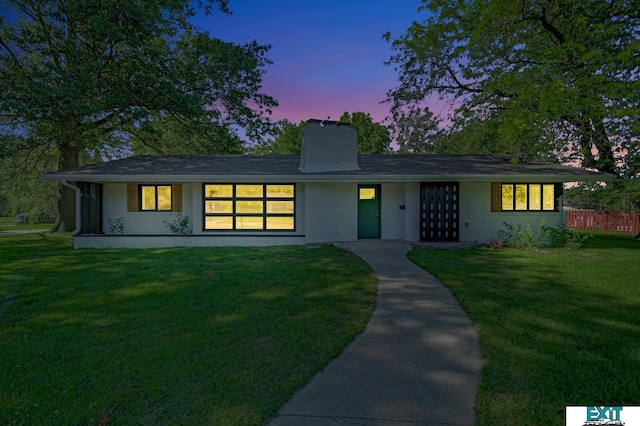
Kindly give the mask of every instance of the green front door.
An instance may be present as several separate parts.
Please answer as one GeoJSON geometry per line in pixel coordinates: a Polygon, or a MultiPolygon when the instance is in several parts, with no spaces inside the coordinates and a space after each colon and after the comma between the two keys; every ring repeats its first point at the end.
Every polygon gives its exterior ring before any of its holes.
{"type": "Polygon", "coordinates": [[[358,204],[358,238],[380,238],[380,185],[360,185],[358,189],[358,195],[359,199],[358,204]]]}

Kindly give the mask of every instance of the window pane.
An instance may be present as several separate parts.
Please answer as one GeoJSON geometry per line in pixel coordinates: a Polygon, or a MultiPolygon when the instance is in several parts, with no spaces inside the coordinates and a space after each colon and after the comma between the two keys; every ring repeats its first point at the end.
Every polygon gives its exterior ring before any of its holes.
{"type": "Polygon", "coordinates": [[[205,197],[210,198],[231,198],[233,195],[233,185],[205,185],[205,197]]]}
{"type": "Polygon", "coordinates": [[[267,217],[267,229],[283,229],[290,230],[294,229],[294,217],[267,217]]]}
{"type": "Polygon", "coordinates": [[[555,210],[555,203],[554,184],[544,184],[543,187],[543,210],[555,210]]]}
{"type": "Polygon", "coordinates": [[[236,197],[242,197],[259,198],[263,197],[263,185],[236,185],[236,197]]]}
{"type": "Polygon", "coordinates": [[[359,199],[361,200],[365,200],[374,199],[376,195],[376,191],[375,188],[360,188],[359,191],[359,199]]]}
{"type": "Polygon", "coordinates": [[[513,185],[509,184],[504,184],[506,185],[502,185],[502,210],[513,210],[513,200],[514,196],[513,191],[513,185]]]}
{"type": "Polygon", "coordinates": [[[236,219],[236,229],[263,229],[263,216],[237,216],[236,219]]]}
{"type": "Polygon", "coordinates": [[[215,201],[207,200],[205,203],[205,213],[233,213],[233,201],[215,201]]]}
{"type": "Polygon", "coordinates": [[[267,201],[267,213],[270,214],[272,213],[277,214],[290,214],[294,213],[294,201],[267,201]]]}
{"type": "Polygon", "coordinates": [[[266,190],[268,198],[294,198],[294,185],[268,185],[266,190]]]}
{"type": "Polygon", "coordinates": [[[156,190],[155,186],[141,186],[142,196],[142,207],[141,205],[142,210],[156,210],[156,190]]]}
{"type": "Polygon", "coordinates": [[[236,213],[250,213],[259,214],[263,213],[263,201],[236,201],[236,213]]]}
{"type": "Polygon", "coordinates": [[[537,184],[529,184],[529,210],[541,210],[541,185],[537,184]]]}
{"type": "Polygon", "coordinates": [[[233,229],[233,217],[229,216],[217,216],[213,217],[209,216],[205,218],[205,229],[213,230],[216,229],[223,229],[221,230],[233,229]]]}
{"type": "Polygon", "coordinates": [[[527,184],[516,184],[515,201],[515,210],[527,210],[527,184]]]}
{"type": "Polygon", "coordinates": [[[167,211],[172,209],[171,202],[171,186],[157,186],[158,201],[158,205],[157,209],[167,211]]]}

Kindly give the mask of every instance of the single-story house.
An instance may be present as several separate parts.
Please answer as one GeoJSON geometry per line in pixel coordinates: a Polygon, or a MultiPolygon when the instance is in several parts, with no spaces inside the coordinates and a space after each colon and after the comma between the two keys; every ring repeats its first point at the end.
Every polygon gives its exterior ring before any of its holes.
{"type": "Polygon", "coordinates": [[[368,238],[434,242],[487,242],[497,236],[504,223],[538,226],[543,219],[548,226],[556,226],[563,222],[562,199],[563,182],[608,178],[605,174],[551,163],[530,161],[513,162],[510,157],[489,155],[357,155],[357,132],[349,127],[311,120],[303,130],[301,155],[233,156],[137,156],[46,174],[45,179],[62,181],[78,191],[77,226],[74,239],[75,248],[201,246],[255,246],[319,244],[368,238]],[[189,218],[189,235],[175,233],[185,229],[175,220],[189,218]]]}

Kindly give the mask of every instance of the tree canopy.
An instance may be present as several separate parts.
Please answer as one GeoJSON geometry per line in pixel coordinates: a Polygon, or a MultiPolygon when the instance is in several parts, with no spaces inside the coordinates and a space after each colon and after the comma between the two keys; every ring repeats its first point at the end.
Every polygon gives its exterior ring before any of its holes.
{"type": "MultiPolygon", "coordinates": [[[[78,0],[52,1],[14,0],[4,3],[14,9],[11,15],[0,17],[0,122],[1,153],[4,157],[36,150],[52,150],[57,158],[57,169],[77,167],[83,152],[99,153],[92,158],[99,158],[119,149],[152,148],[160,152],[183,151],[183,147],[162,137],[170,129],[182,136],[205,132],[224,136],[227,141],[219,146],[208,146],[204,151],[235,149],[233,126],[244,127],[249,137],[261,134],[269,123],[266,117],[278,102],[260,91],[264,67],[271,63],[265,56],[269,46],[253,42],[241,45],[218,40],[190,23],[197,9],[211,14],[216,7],[227,13],[227,0],[159,0],[152,2],[124,2],[116,0],[78,0]]],[[[72,229],[74,220],[74,193],[60,186],[60,229],[72,229]]]]}
{"type": "Polygon", "coordinates": [[[300,154],[301,148],[302,130],[306,124],[306,120],[296,124],[284,119],[278,121],[273,128],[274,139],[264,139],[250,149],[251,153],[259,155],[276,154],[300,154]]]}
{"type": "MultiPolygon", "coordinates": [[[[391,139],[389,130],[386,126],[374,121],[370,114],[362,112],[344,112],[340,118],[340,122],[350,122],[352,127],[358,132],[358,153],[384,153],[389,151],[391,139]]],[[[302,121],[297,125],[285,119],[278,121],[274,127],[274,131],[275,135],[274,139],[267,139],[262,141],[251,149],[252,153],[261,155],[270,154],[300,154],[301,150],[302,134],[302,129],[307,125],[307,121],[302,121]]]]}
{"type": "Polygon", "coordinates": [[[615,184],[603,186],[595,182],[585,182],[580,185],[567,189],[564,194],[564,204],[574,207],[584,209],[619,211],[635,211],[636,213],[640,211],[640,181],[634,179],[618,180],[615,184]]]}
{"type": "MultiPolygon", "coordinates": [[[[635,0],[428,0],[424,0],[419,12],[425,20],[413,23],[406,33],[392,42],[395,53],[389,61],[399,73],[399,85],[388,92],[394,115],[425,105],[430,96],[438,96],[455,104],[452,132],[462,139],[473,136],[472,132],[460,133],[468,126],[493,130],[496,151],[534,157],[553,156],[562,161],[577,160],[585,167],[593,167],[605,172],[630,175],[640,173],[640,147],[638,141],[640,134],[640,10],[635,0]]],[[[492,149],[491,145],[481,143],[482,149],[492,149]]],[[[475,141],[466,148],[478,147],[475,141]]]]}
{"type": "Polygon", "coordinates": [[[391,137],[388,128],[380,123],[374,121],[372,117],[369,113],[359,112],[354,112],[350,114],[345,111],[339,120],[343,122],[351,122],[351,127],[358,131],[358,153],[379,154],[387,152],[390,150],[391,137]]]}
{"type": "Polygon", "coordinates": [[[402,109],[396,110],[394,119],[390,127],[394,141],[398,144],[398,152],[403,153],[422,154],[439,152],[443,151],[437,142],[439,118],[438,120],[428,108],[422,108],[419,105],[407,110],[402,109]]]}

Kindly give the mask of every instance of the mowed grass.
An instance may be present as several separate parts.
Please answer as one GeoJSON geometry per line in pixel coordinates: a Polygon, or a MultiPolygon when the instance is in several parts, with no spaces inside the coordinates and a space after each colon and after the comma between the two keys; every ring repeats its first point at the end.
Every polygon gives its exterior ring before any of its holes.
{"type": "Polygon", "coordinates": [[[258,425],[267,421],[290,398],[362,331],[375,306],[376,278],[366,263],[351,253],[332,247],[154,249],[150,250],[73,250],[71,238],[66,234],[0,235],[0,424],[56,425],[60,424],[221,425],[258,425]]]}
{"type": "Polygon", "coordinates": [[[587,240],[579,250],[555,249],[528,250],[479,248],[459,250],[414,249],[409,255],[412,260],[440,279],[453,293],[477,327],[483,355],[482,379],[477,401],[477,425],[564,425],[564,411],[566,405],[640,405],[640,241],[634,241],[632,236],[599,235],[587,240]]]}
{"type": "Polygon", "coordinates": [[[21,224],[17,225],[14,223],[15,219],[14,217],[0,217],[0,232],[5,231],[37,230],[41,230],[44,231],[53,229],[53,224],[21,224]]]}

